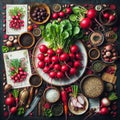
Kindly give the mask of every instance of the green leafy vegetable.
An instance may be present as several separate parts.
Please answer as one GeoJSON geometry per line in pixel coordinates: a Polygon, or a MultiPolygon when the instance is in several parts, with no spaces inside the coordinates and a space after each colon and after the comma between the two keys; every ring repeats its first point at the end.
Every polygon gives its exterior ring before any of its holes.
{"type": "Polygon", "coordinates": [[[73,14],[72,13],[69,17],[69,19],[74,22],[76,21],[79,22],[84,18],[86,13],[87,13],[87,9],[85,7],[81,6],[76,6],[72,8],[73,14]]]}
{"type": "Polygon", "coordinates": [[[19,107],[17,111],[18,116],[19,115],[23,115],[25,112],[24,107],[19,107]]]}
{"type": "Polygon", "coordinates": [[[19,94],[19,91],[17,89],[13,89],[12,91],[12,95],[16,98],[18,98],[19,94]]]}
{"type": "Polygon", "coordinates": [[[52,111],[51,109],[45,109],[44,112],[44,116],[48,117],[52,117],[53,116],[52,111]]]}
{"type": "Polygon", "coordinates": [[[4,53],[9,51],[9,48],[6,46],[2,46],[2,52],[4,53]]]}
{"type": "Polygon", "coordinates": [[[59,22],[55,20],[51,23],[48,23],[45,27],[41,26],[40,27],[42,31],[42,36],[44,37],[45,41],[47,41],[50,48],[53,48],[55,50],[59,48],[61,48],[65,50],[67,53],[69,50],[70,45],[74,43],[77,40],[81,38],[82,38],[83,35],[81,30],[80,29],[79,24],[75,23],[75,24],[72,23],[68,20],[64,20],[60,22],[59,22]]]}
{"type": "Polygon", "coordinates": [[[109,100],[112,101],[119,99],[118,98],[118,97],[115,92],[111,92],[108,97],[109,100]]]}

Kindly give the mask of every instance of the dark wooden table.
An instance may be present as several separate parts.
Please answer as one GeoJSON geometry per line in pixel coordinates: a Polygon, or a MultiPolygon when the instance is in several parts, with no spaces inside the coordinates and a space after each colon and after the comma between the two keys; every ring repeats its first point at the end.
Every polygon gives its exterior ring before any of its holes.
{"type": "MultiPolygon", "coordinates": [[[[19,4],[17,3],[22,4],[22,3],[25,4],[29,4],[33,2],[44,2],[48,4],[50,6],[54,3],[59,3],[63,4],[66,3],[70,3],[81,4],[81,5],[86,3],[91,4],[98,4],[105,3],[112,4],[112,3],[116,4],[118,12],[118,18],[120,18],[120,4],[120,0],[0,0],[0,12],[1,13],[3,9],[2,10],[2,6],[6,5],[7,4],[19,4]]],[[[3,78],[2,80],[3,76],[2,76],[4,65],[1,48],[0,50],[0,120],[5,120],[5,118],[3,116],[3,104],[4,104],[3,89],[2,84],[3,78]]],[[[116,61],[116,63],[118,68],[117,73],[117,93],[119,98],[117,104],[118,102],[118,115],[116,119],[115,120],[120,120],[120,60],[116,61]]],[[[16,118],[12,117],[11,120],[64,120],[64,116],[60,116],[62,117],[53,118],[49,118],[47,119],[40,117],[28,117],[24,118],[20,117],[21,118],[16,118]]],[[[88,120],[114,120],[113,118],[110,118],[110,116],[103,116],[97,115],[92,118],[88,120]]],[[[2,35],[3,37],[2,28],[2,15],[0,14],[0,47],[2,46],[2,38],[3,40],[2,35]]],[[[77,116],[73,117],[70,117],[69,120],[83,120],[83,117],[81,116],[77,116]]],[[[120,43],[120,32],[120,28],[119,26],[118,35],[119,35],[118,40],[119,38],[118,42],[120,43]]],[[[119,52],[119,56],[120,54],[120,44],[119,45],[117,45],[118,50],[119,52]]],[[[118,25],[120,26],[120,19],[118,21],[118,25]]]]}

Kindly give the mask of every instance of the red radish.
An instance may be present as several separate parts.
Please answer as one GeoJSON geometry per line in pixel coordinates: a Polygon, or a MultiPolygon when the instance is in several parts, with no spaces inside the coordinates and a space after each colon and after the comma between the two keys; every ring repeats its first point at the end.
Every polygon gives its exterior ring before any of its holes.
{"type": "Polygon", "coordinates": [[[69,69],[67,65],[65,64],[64,63],[61,67],[61,71],[63,72],[67,72],[69,69]]]}
{"type": "Polygon", "coordinates": [[[80,23],[80,27],[83,29],[89,29],[92,23],[91,19],[89,18],[84,18],[80,23]]]}
{"type": "Polygon", "coordinates": [[[70,75],[75,75],[77,73],[77,69],[73,67],[71,68],[70,69],[70,75]]]}
{"type": "Polygon", "coordinates": [[[20,67],[17,69],[20,71],[24,70],[20,67]]]}
{"type": "Polygon", "coordinates": [[[53,19],[57,19],[59,17],[58,13],[53,13],[52,16],[53,19]]]}
{"type": "Polygon", "coordinates": [[[65,13],[62,11],[58,13],[59,17],[63,18],[64,16],[65,18],[65,13]]]}
{"type": "Polygon", "coordinates": [[[12,72],[13,71],[16,69],[13,67],[10,68],[12,72]]]}
{"type": "Polygon", "coordinates": [[[63,61],[68,61],[69,57],[70,56],[66,53],[64,53],[60,55],[60,60],[63,61]]]}
{"type": "Polygon", "coordinates": [[[59,73],[58,71],[56,77],[60,79],[64,77],[64,76],[63,72],[59,71],[59,73]]]}
{"type": "Polygon", "coordinates": [[[38,64],[39,69],[40,68],[44,68],[45,64],[43,61],[39,61],[38,64]]]}
{"type": "Polygon", "coordinates": [[[103,98],[101,101],[102,106],[106,106],[106,107],[110,105],[110,100],[107,98],[103,98]]]}
{"type": "Polygon", "coordinates": [[[109,22],[107,23],[109,23],[115,20],[115,15],[110,15],[109,18],[109,22]]]}
{"type": "Polygon", "coordinates": [[[55,53],[53,49],[49,48],[47,52],[47,53],[49,56],[53,56],[55,53]]]}
{"type": "Polygon", "coordinates": [[[9,95],[5,100],[5,104],[9,106],[11,106],[15,104],[15,100],[13,96],[11,95],[13,94],[9,94],[9,95]]]}
{"type": "Polygon", "coordinates": [[[67,64],[70,68],[71,67],[73,66],[73,62],[72,61],[68,61],[67,64]]]}
{"type": "Polygon", "coordinates": [[[44,59],[44,62],[48,64],[52,63],[51,62],[51,58],[48,56],[47,55],[44,59]]]}
{"type": "Polygon", "coordinates": [[[107,107],[102,107],[99,112],[101,115],[105,115],[108,114],[109,111],[107,107]]]}
{"type": "Polygon", "coordinates": [[[8,117],[9,116],[9,112],[8,111],[4,111],[4,117],[8,117]]]}
{"type": "Polygon", "coordinates": [[[17,107],[12,107],[11,109],[10,107],[10,112],[11,114],[15,114],[17,111],[17,107]]]}
{"type": "Polygon", "coordinates": [[[70,52],[72,53],[76,53],[80,50],[79,49],[77,45],[72,45],[70,48],[70,52]]]}
{"type": "Polygon", "coordinates": [[[37,57],[39,60],[43,61],[45,56],[44,55],[43,53],[39,53],[37,57]]]}
{"type": "Polygon", "coordinates": [[[74,61],[74,66],[75,68],[82,67],[82,66],[81,62],[77,60],[78,61],[74,61]]]}
{"type": "Polygon", "coordinates": [[[109,13],[104,13],[103,16],[104,18],[108,19],[110,15],[109,13]]]}
{"type": "Polygon", "coordinates": [[[8,35],[6,34],[4,34],[4,39],[8,39],[8,35]]]}
{"type": "Polygon", "coordinates": [[[54,63],[58,63],[59,61],[58,56],[53,56],[51,59],[52,62],[54,63]]]}
{"type": "Polygon", "coordinates": [[[23,71],[20,71],[19,74],[22,75],[24,74],[23,71]]]}
{"type": "Polygon", "coordinates": [[[82,59],[82,55],[79,51],[78,53],[76,53],[75,57],[76,55],[76,59],[81,60],[82,59]]]}
{"type": "Polygon", "coordinates": [[[91,9],[89,9],[87,13],[87,17],[91,19],[94,19],[98,25],[100,25],[104,31],[103,25],[97,21],[99,20],[96,19],[97,11],[93,8],[91,9]]]}
{"type": "Polygon", "coordinates": [[[91,19],[95,18],[97,13],[98,12],[94,9],[89,9],[87,12],[87,17],[91,19]]]}
{"type": "Polygon", "coordinates": [[[69,53],[69,58],[70,56],[71,60],[75,59],[75,55],[73,53],[69,53]]]}
{"type": "Polygon", "coordinates": [[[71,14],[72,12],[72,8],[71,7],[67,7],[65,10],[66,15],[67,14],[71,14]]]}
{"type": "Polygon", "coordinates": [[[61,55],[63,52],[64,51],[60,48],[59,47],[56,51],[56,54],[61,55]]]}
{"type": "Polygon", "coordinates": [[[46,66],[43,68],[43,72],[48,73],[49,72],[49,68],[50,67],[46,66]]]}
{"type": "Polygon", "coordinates": [[[59,71],[60,69],[61,71],[61,65],[59,64],[55,64],[54,67],[54,69],[59,71]]]}
{"type": "Polygon", "coordinates": [[[46,45],[42,44],[42,46],[41,44],[39,48],[40,52],[44,53],[48,53],[47,52],[48,49],[46,45]]]}
{"type": "Polygon", "coordinates": [[[52,71],[49,73],[49,75],[51,78],[55,78],[56,76],[56,72],[52,71]]]}

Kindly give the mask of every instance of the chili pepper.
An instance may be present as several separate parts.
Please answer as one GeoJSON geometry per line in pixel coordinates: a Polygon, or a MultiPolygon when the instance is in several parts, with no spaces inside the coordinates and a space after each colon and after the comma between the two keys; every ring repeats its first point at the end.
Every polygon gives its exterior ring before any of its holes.
{"type": "Polygon", "coordinates": [[[64,107],[65,120],[67,120],[68,109],[67,100],[67,94],[65,90],[63,89],[65,88],[61,88],[61,96],[64,107]]]}

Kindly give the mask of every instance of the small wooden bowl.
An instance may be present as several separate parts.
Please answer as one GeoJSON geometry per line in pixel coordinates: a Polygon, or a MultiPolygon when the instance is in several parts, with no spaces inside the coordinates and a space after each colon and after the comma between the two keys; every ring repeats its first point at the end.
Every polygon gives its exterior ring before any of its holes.
{"type": "Polygon", "coordinates": [[[22,48],[27,48],[27,49],[33,47],[34,44],[35,44],[35,38],[31,32],[25,32],[23,33],[18,37],[18,43],[20,47],[22,47],[22,48]],[[28,43],[31,42],[31,43],[28,43]],[[30,40],[31,40],[31,41],[30,40]],[[25,45],[26,44],[26,45],[25,45]]]}
{"type": "Polygon", "coordinates": [[[80,84],[80,88],[82,92],[86,97],[91,98],[96,98],[100,96],[101,96],[102,92],[103,94],[104,88],[104,84],[102,80],[100,80],[102,79],[97,76],[93,74],[94,75],[89,75],[84,77],[81,81],[80,84]]]}
{"type": "Polygon", "coordinates": [[[92,32],[89,37],[90,41],[90,43],[94,46],[98,46],[102,45],[104,41],[104,37],[103,33],[99,31],[94,31],[96,32],[92,32]]]}
{"type": "Polygon", "coordinates": [[[118,17],[115,11],[109,8],[106,8],[102,10],[99,15],[99,20],[103,25],[107,26],[111,26],[115,24],[117,22],[118,18],[118,17]],[[116,16],[115,20],[114,20],[109,23],[107,22],[108,20],[103,17],[103,13],[115,14],[115,18],[116,16]]]}
{"type": "Polygon", "coordinates": [[[49,20],[50,16],[50,9],[47,4],[43,3],[36,3],[32,5],[31,4],[30,11],[30,18],[33,23],[38,24],[43,24],[47,22],[49,20]],[[41,22],[35,21],[32,16],[33,11],[36,7],[43,8],[45,8],[48,14],[48,15],[45,20],[44,20],[41,22]]]}
{"type": "Polygon", "coordinates": [[[29,79],[29,81],[30,85],[36,88],[39,88],[37,87],[41,86],[42,82],[42,78],[37,74],[32,74],[29,79]],[[39,83],[34,83],[37,82],[39,83]],[[36,77],[36,78],[35,79],[35,77],[36,77]]]}
{"type": "Polygon", "coordinates": [[[95,60],[99,58],[100,56],[100,52],[98,48],[95,47],[91,48],[88,52],[88,56],[89,54],[90,59],[95,60]],[[95,56],[93,56],[96,52],[97,55],[95,56]],[[92,54],[93,51],[93,55],[92,54]]]}

